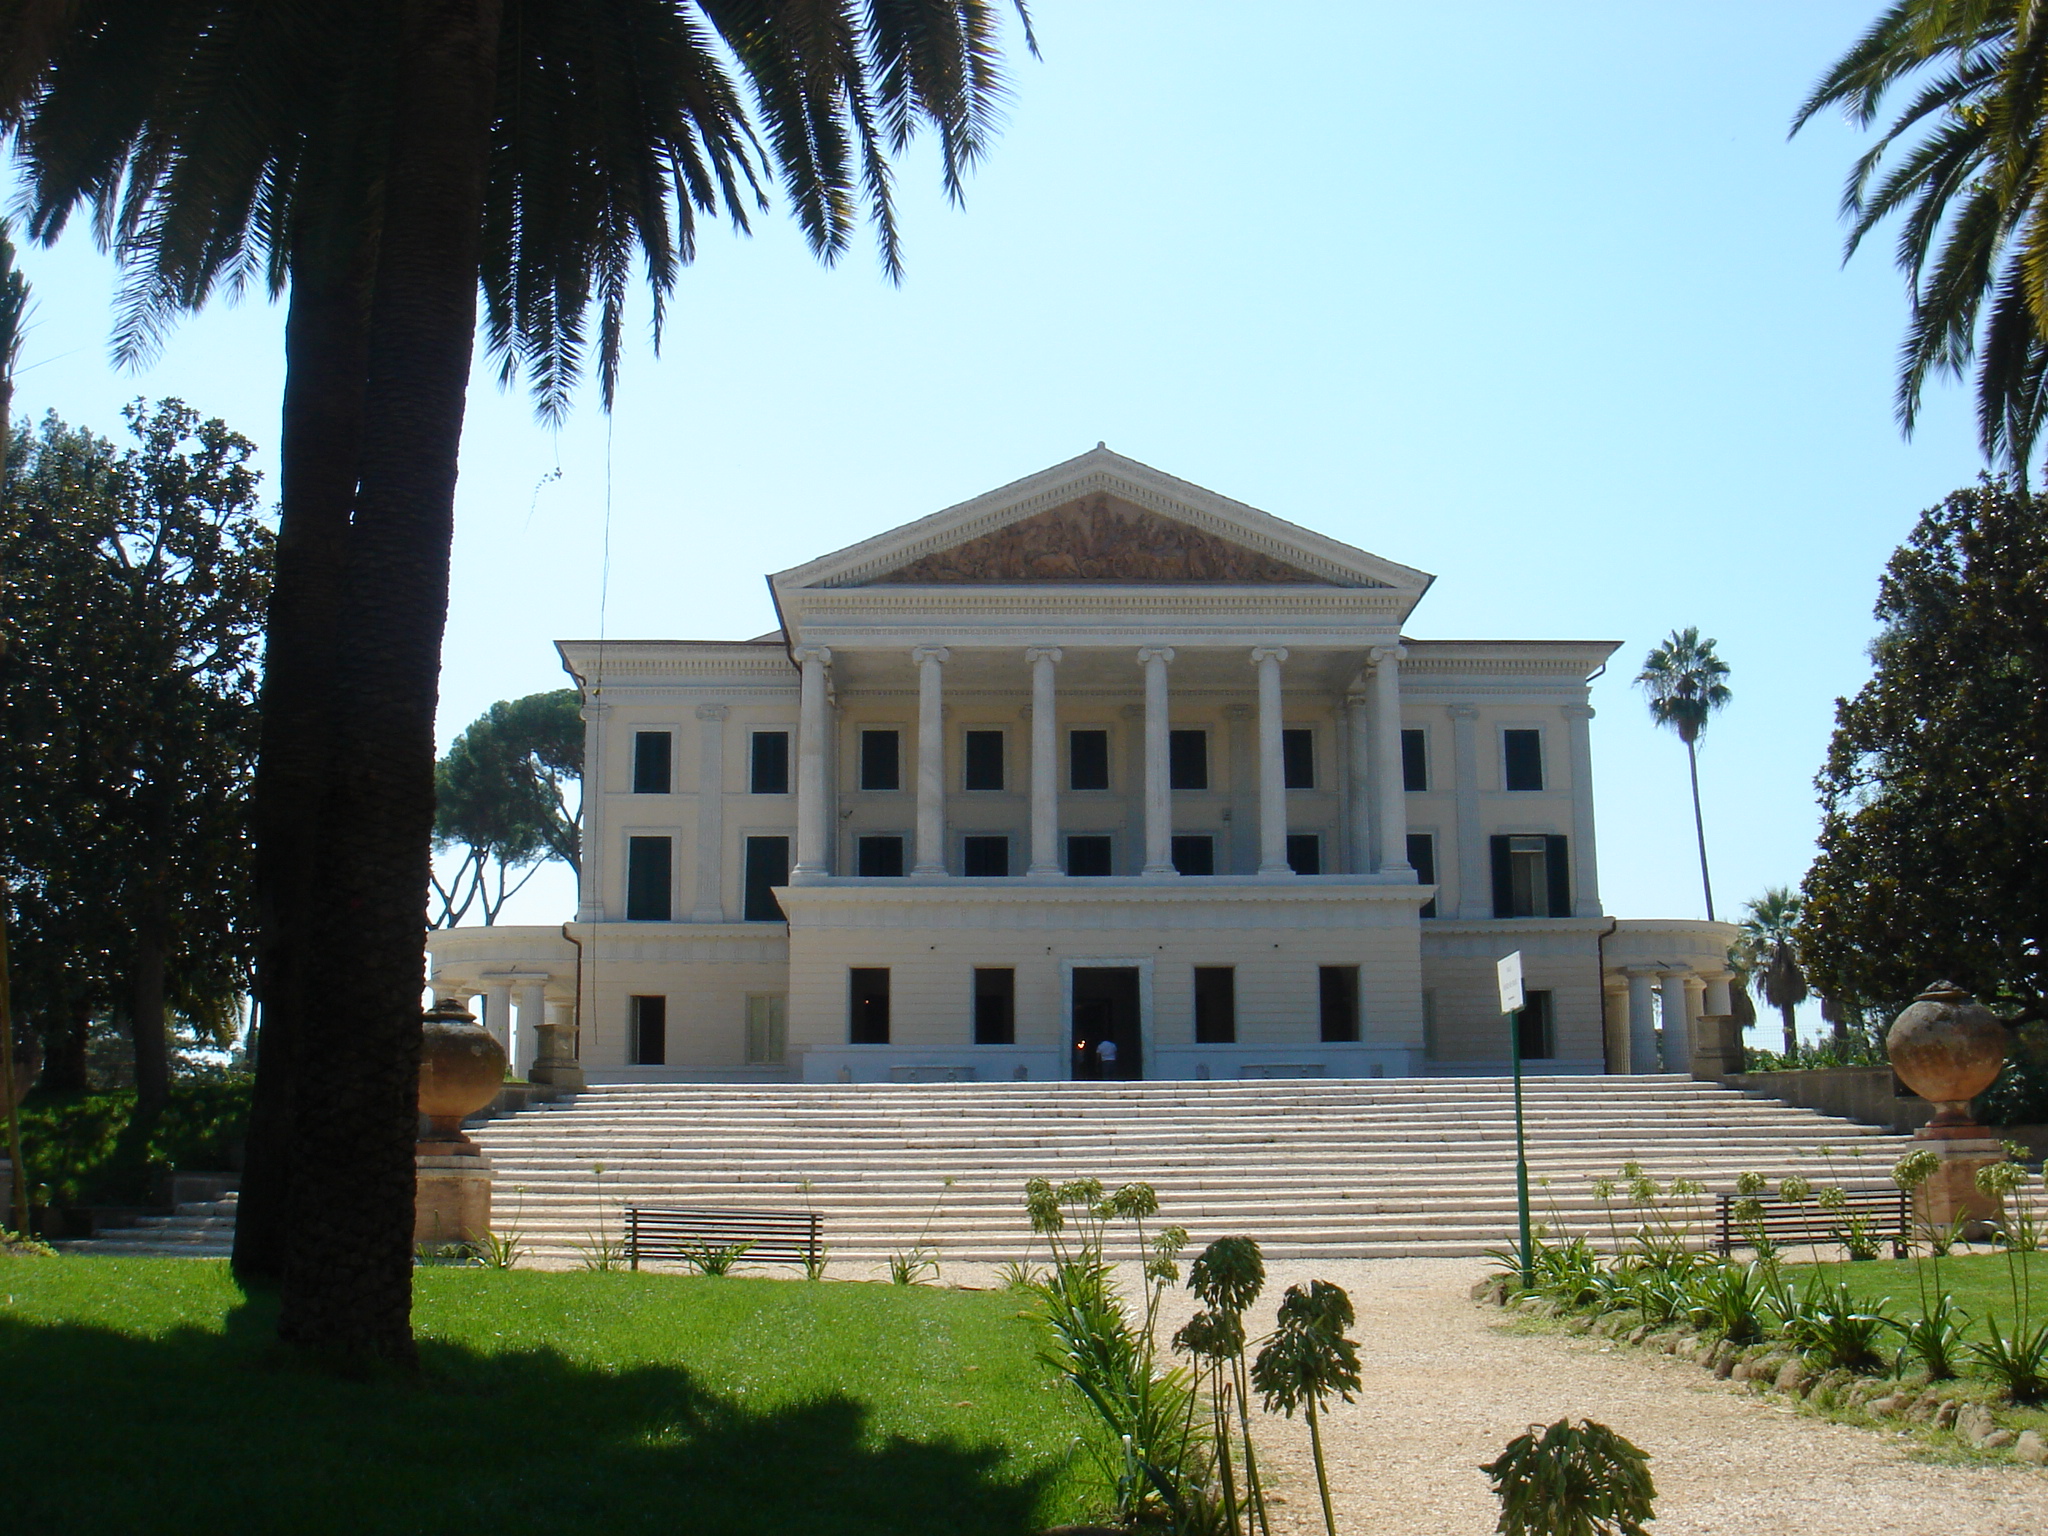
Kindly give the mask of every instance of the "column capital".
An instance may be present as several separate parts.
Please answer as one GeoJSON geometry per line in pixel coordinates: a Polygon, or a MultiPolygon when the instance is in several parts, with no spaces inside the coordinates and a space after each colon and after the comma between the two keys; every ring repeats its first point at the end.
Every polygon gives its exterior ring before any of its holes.
{"type": "Polygon", "coordinates": [[[1467,703],[1455,703],[1447,706],[1448,713],[1453,720],[1473,720],[1477,718],[1480,712],[1476,705],[1467,703]]]}
{"type": "Polygon", "coordinates": [[[823,665],[829,665],[832,659],[832,653],[829,647],[819,644],[810,644],[795,648],[793,654],[794,658],[800,665],[815,661],[823,665]]]}
{"type": "Polygon", "coordinates": [[[1046,662],[1057,665],[1063,658],[1063,650],[1060,646],[1042,645],[1027,647],[1024,653],[1027,663],[1035,665],[1041,662],[1046,662]]]}
{"type": "Polygon", "coordinates": [[[1589,720],[1595,717],[1597,711],[1588,703],[1567,703],[1561,707],[1561,712],[1565,718],[1572,720],[1589,720]]]}
{"type": "Polygon", "coordinates": [[[914,647],[911,652],[911,658],[915,664],[921,666],[929,662],[943,664],[950,659],[950,651],[947,647],[927,644],[914,647]]]}
{"type": "Polygon", "coordinates": [[[729,706],[724,704],[704,703],[695,707],[695,718],[705,721],[722,721],[729,715],[729,706]]]}
{"type": "Polygon", "coordinates": [[[1278,663],[1284,663],[1290,654],[1285,646],[1256,646],[1251,649],[1249,655],[1250,664],[1257,666],[1269,660],[1278,663]]]}
{"type": "Polygon", "coordinates": [[[1136,660],[1141,665],[1149,665],[1154,663],[1169,664],[1175,659],[1175,649],[1169,646],[1147,646],[1139,649],[1136,654],[1136,660]]]}
{"type": "Polygon", "coordinates": [[[1680,964],[1662,964],[1654,968],[1658,975],[1665,981],[1678,981],[1690,977],[1693,973],[1691,967],[1680,964]]]}
{"type": "Polygon", "coordinates": [[[1396,641],[1390,644],[1375,645],[1368,648],[1367,653],[1368,662],[1376,668],[1390,661],[1397,663],[1407,655],[1405,647],[1396,641]]]}

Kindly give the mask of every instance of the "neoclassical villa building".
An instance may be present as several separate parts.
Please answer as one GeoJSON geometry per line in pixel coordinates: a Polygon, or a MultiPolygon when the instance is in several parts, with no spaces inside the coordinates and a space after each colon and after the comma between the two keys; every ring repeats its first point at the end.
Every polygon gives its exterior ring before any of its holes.
{"type": "Polygon", "coordinates": [[[753,640],[565,641],[558,648],[585,701],[587,757],[579,912],[561,927],[462,927],[430,936],[431,984],[437,996],[486,999],[485,1016],[535,1081],[1214,1079],[1493,1073],[1508,1066],[1511,1028],[1533,1069],[1571,1073],[1723,1070],[1729,1008],[1726,923],[1612,919],[1600,902],[1587,686],[1617,647],[1612,641],[1406,640],[1402,626],[1435,579],[1098,448],[1062,465],[768,578],[781,626],[753,640]],[[1511,1021],[1498,1013],[1495,961],[1523,954],[1528,1006],[1511,1021]]]}

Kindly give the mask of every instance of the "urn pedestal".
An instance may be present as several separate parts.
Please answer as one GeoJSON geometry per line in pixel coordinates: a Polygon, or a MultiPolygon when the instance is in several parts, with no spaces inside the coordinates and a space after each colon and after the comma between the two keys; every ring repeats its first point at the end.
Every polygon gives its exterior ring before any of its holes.
{"type": "Polygon", "coordinates": [[[504,1049],[459,1003],[452,1000],[439,1003],[424,1015],[418,1106],[428,1125],[416,1148],[415,1246],[428,1247],[482,1242],[491,1231],[491,1164],[462,1129],[461,1120],[492,1102],[503,1084],[507,1061],[504,1049]]]}
{"type": "Polygon", "coordinates": [[[1940,1157],[1939,1167],[1915,1192],[1915,1216],[1923,1226],[1941,1230],[1960,1222],[1965,1235],[1975,1237],[2004,1218],[2002,1201],[1978,1190],[1975,1177],[1980,1169],[2003,1160],[2002,1145],[1970,1113],[1971,1101],[1996,1080],[2006,1057],[2010,1034],[2001,1019],[1953,983],[1939,982],[1925,991],[1897,1017],[1887,1035],[1886,1048],[1895,1071],[1906,1086],[1936,1106],[1936,1116],[1914,1136],[1940,1157]]]}

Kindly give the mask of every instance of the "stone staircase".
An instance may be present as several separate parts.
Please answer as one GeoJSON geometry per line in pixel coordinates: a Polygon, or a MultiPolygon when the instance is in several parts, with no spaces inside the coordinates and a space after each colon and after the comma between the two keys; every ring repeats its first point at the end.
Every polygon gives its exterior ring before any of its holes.
{"type": "Polygon", "coordinates": [[[104,1229],[93,1239],[68,1241],[56,1245],[66,1253],[129,1256],[228,1258],[232,1253],[237,1195],[229,1191],[216,1200],[180,1203],[169,1216],[141,1216],[133,1226],[104,1229]]]}
{"type": "MultiPolygon", "coordinates": [[[[1197,1245],[1222,1234],[1255,1235],[1274,1258],[1473,1256],[1508,1241],[1515,1227],[1512,1084],[1503,1078],[1243,1082],[789,1085],[637,1085],[600,1087],[472,1129],[496,1166],[495,1226],[518,1234],[532,1258],[572,1262],[600,1231],[618,1240],[626,1202],[818,1210],[837,1272],[860,1272],[921,1240],[945,1263],[1022,1259],[1032,1238],[1021,1204],[1027,1178],[1145,1180],[1158,1187],[1164,1220],[1186,1225],[1197,1245]]],[[[1882,1187],[1906,1139],[1684,1077],[1531,1078],[1525,1085],[1533,1199],[1538,1219],[1604,1238],[1608,1216],[1589,1185],[1634,1158],[1658,1181],[1690,1176],[1723,1191],[1740,1171],[1882,1187]]],[[[1710,1198],[1696,1203],[1702,1223],[1714,1213],[1710,1198]]],[[[1614,1217],[1627,1225],[1631,1207],[1619,1199],[1614,1217]]]]}

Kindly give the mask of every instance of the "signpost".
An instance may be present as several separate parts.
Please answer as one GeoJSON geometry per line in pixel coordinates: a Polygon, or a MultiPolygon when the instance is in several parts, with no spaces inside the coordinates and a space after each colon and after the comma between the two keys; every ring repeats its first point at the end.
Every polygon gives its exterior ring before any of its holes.
{"type": "Polygon", "coordinates": [[[1514,951],[1496,963],[1500,1008],[1508,1020],[1514,1089],[1517,1186],[1522,1286],[1533,1287],[1533,1255],[1522,1085],[1522,1063],[1518,1015],[1525,1005],[1521,951],[1514,951]]]}

